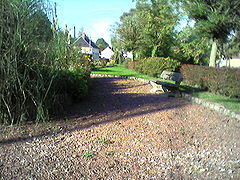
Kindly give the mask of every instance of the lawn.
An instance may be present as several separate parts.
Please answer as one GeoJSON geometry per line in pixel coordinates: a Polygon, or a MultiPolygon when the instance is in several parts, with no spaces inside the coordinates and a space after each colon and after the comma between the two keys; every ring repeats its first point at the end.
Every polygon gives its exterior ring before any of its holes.
{"type": "MultiPolygon", "coordinates": [[[[207,99],[207,100],[221,104],[227,108],[232,110],[239,111],[240,111],[240,99],[238,98],[231,98],[219,95],[214,94],[207,92],[200,91],[200,90],[187,85],[183,83],[182,84],[181,88],[186,92],[200,98],[207,99]]],[[[97,68],[91,73],[98,74],[102,74],[115,75],[133,77],[148,79],[150,79],[161,80],[158,78],[156,78],[141,74],[138,73],[126,68],[122,65],[117,65],[112,67],[97,68]]]]}
{"type": "Polygon", "coordinates": [[[136,72],[131,70],[124,67],[124,65],[118,65],[111,67],[97,68],[93,71],[91,72],[95,74],[100,74],[117,75],[121,76],[134,77],[148,79],[156,79],[158,78],[151,77],[146,75],[140,74],[136,72]]]}
{"type": "Polygon", "coordinates": [[[214,94],[207,92],[196,92],[194,93],[193,94],[193,95],[200,98],[207,99],[209,100],[223,105],[229,109],[233,110],[240,111],[240,99],[238,98],[232,98],[226,97],[219,95],[214,94]]]}

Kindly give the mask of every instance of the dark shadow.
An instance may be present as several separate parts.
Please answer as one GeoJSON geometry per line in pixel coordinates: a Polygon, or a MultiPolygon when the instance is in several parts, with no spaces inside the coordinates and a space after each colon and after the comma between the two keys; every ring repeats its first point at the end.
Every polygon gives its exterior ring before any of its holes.
{"type": "Polygon", "coordinates": [[[154,94],[146,93],[148,94],[138,93],[124,93],[128,90],[132,88],[147,88],[151,89],[150,85],[141,85],[130,87],[126,84],[117,83],[116,78],[92,78],[92,84],[91,89],[89,97],[80,103],[76,104],[65,112],[65,118],[60,118],[50,123],[60,127],[62,130],[41,132],[40,134],[37,134],[32,137],[27,136],[18,138],[6,139],[0,142],[0,144],[9,144],[20,141],[24,141],[43,136],[53,135],[56,133],[61,133],[74,131],[83,129],[91,127],[93,125],[98,125],[121,120],[125,118],[129,118],[137,116],[142,116],[150,113],[177,108],[185,106],[187,102],[183,100],[174,98],[170,98],[162,96],[158,94],[154,94]]]}

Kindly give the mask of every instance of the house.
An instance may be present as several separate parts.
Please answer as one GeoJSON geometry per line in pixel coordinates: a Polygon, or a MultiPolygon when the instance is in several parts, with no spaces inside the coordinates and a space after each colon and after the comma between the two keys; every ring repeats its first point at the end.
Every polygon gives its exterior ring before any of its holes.
{"type": "Polygon", "coordinates": [[[229,59],[221,59],[220,62],[219,66],[222,67],[227,67],[236,68],[240,68],[240,53],[238,54],[231,57],[233,58],[229,59]]]}
{"type": "Polygon", "coordinates": [[[126,59],[131,58],[129,59],[133,59],[133,53],[131,52],[126,51],[124,52],[123,53],[123,57],[126,59]]]}
{"type": "Polygon", "coordinates": [[[84,54],[88,54],[92,55],[92,58],[95,59],[99,59],[100,54],[100,50],[94,42],[89,39],[85,33],[81,33],[83,34],[74,42],[72,44],[73,47],[79,47],[81,48],[81,52],[84,54]]]}
{"type": "Polygon", "coordinates": [[[113,56],[114,52],[111,47],[107,46],[106,48],[101,51],[101,58],[108,59],[109,59],[113,56]]]}

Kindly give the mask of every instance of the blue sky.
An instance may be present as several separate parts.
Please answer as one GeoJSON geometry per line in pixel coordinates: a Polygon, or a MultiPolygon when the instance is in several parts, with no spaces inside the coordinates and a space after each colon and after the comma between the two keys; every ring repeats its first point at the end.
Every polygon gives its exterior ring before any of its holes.
{"type": "Polygon", "coordinates": [[[73,30],[73,27],[76,26],[76,31],[79,32],[82,28],[86,34],[95,42],[98,38],[104,38],[110,44],[111,34],[110,28],[114,23],[119,21],[119,17],[125,12],[128,12],[130,9],[135,7],[135,3],[130,0],[50,0],[57,3],[57,11],[58,19],[60,27],[64,27],[66,23],[72,34],[73,30]]]}

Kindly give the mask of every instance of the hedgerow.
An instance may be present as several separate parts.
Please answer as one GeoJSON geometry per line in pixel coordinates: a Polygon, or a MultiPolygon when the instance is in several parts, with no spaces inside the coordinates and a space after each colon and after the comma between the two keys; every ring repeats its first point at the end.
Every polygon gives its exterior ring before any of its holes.
{"type": "Polygon", "coordinates": [[[180,70],[184,77],[184,82],[190,85],[196,86],[204,90],[207,90],[214,93],[226,96],[233,97],[240,97],[240,70],[238,69],[216,68],[204,66],[192,65],[182,65],[180,70]]]}
{"type": "Polygon", "coordinates": [[[176,60],[170,58],[156,57],[152,57],[150,58],[146,58],[139,60],[131,62],[132,61],[128,62],[128,68],[134,69],[136,72],[148,75],[154,77],[159,77],[164,70],[176,71],[178,70],[180,66],[180,62],[176,60]]]}

